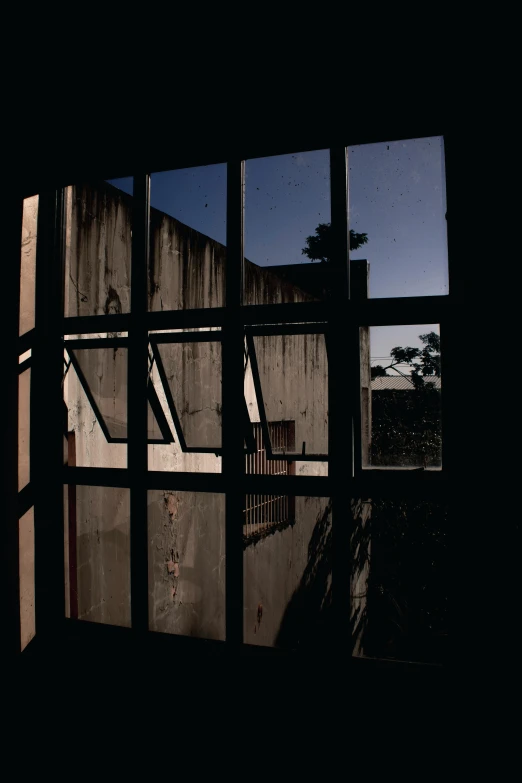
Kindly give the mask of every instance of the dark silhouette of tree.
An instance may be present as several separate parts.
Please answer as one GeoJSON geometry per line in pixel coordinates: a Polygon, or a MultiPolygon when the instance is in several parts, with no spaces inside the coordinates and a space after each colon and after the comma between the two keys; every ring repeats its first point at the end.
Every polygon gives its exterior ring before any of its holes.
{"type": "Polygon", "coordinates": [[[380,365],[376,365],[372,367],[371,368],[371,379],[378,377],[389,377],[387,373],[385,368],[380,365]]]}
{"type": "MultiPolygon", "coordinates": [[[[306,246],[302,251],[312,262],[316,260],[326,263],[330,261],[332,256],[332,235],[330,223],[320,223],[315,230],[315,235],[308,236],[306,239],[306,246]]],[[[357,233],[350,229],[350,250],[356,250],[369,241],[366,233],[357,233]]]]}
{"type": "Polygon", "coordinates": [[[408,364],[411,368],[410,380],[416,389],[424,386],[424,379],[431,376],[440,377],[441,372],[440,349],[440,337],[434,332],[419,335],[419,339],[423,344],[424,348],[402,347],[392,347],[390,354],[393,360],[386,368],[378,367],[385,372],[378,375],[386,374],[386,370],[391,369],[408,378],[405,373],[398,369],[398,364],[408,364]]]}

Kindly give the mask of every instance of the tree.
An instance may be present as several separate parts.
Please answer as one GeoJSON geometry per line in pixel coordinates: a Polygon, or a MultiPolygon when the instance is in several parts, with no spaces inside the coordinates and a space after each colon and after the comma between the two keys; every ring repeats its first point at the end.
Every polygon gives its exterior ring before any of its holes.
{"type": "Polygon", "coordinates": [[[430,383],[424,383],[427,377],[440,377],[440,338],[435,332],[419,335],[423,348],[396,347],[391,350],[392,362],[386,367],[379,366],[371,369],[371,378],[386,375],[386,370],[392,370],[411,381],[414,388],[409,391],[389,389],[381,390],[372,400],[372,464],[409,465],[422,464],[426,466],[440,464],[441,446],[440,391],[430,383]],[[409,376],[399,368],[400,363],[408,365],[412,370],[409,376]]]}
{"type": "Polygon", "coordinates": [[[372,367],[371,368],[371,379],[373,379],[379,377],[389,377],[386,371],[386,368],[384,368],[380,365],[376,365],[372,367]]]}
{"type": "MultiPolygon", "coordinates": [[[[308,236],[306,239],[306,247],[302,249],[302,253],[308,257],[312,262],[316,260],[326,263],[331,260],[332,252],[332,235],[330,223],[320,223],[315,230],[315,235],[308,236]]],[[[369,241],[366,233],[357,233],[350,229],[350,250],[356,250],[369,241]]]]}
{"type": "Polygon", "coordinates": [[[398,369],[397,365],[402,364],[408,364],[411,368],[411,380],[415,388],[421,388],[424,384],[424,378],[431,376],[440,377],[441,372],[440,351],[440,337],[434,332],[419,335],[420,340],[424,346],[423,348],[404,347],[396,347],[392,348],[390,354],[393,360],[387,367],[383,368],[379,365],[377,366],[380,370],[384,370],[384,373],[379,372],[378,374],[386,374],[386,369],[393,369],[400,374],[407,377],[402,371],[398,369]]]}

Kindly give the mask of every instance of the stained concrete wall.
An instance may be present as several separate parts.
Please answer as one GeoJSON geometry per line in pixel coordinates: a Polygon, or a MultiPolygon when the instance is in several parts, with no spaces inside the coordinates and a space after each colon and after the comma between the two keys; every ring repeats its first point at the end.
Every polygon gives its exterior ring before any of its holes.
{"type": "Polygon", "coordinates": [[[94,185],[85,183],[68,188],[66,202],[67,227],[66,232],[66,280],[65,313],[68,317],[130,312],[131,239],[132,233],[132,199],[125,193],[103,182],[98,182],[94,185]]]}
{"type": "Polygon", "coordinates": [[[77,565],[78,619],[129,627],[131,620],[130,589],[130,490],[121,488],[78,486],[76,490],[77,544],[77,565]]]}
{"type": "Polygon", "coordinates": [[[20,336],[34,327],[35,297],[36,246],[37,238],[37,229],[38,207],[39,199],[37,195],[24,200],[23,209],[21,251],[21,272],[19,330],[20,336]]]}
{"type": "Polygon", "coordinates": [[[225,496],[211,493],[180,492],[155,490],[148,492],[149,557],[149,613],[151,628],[157,631],[224,640],[225,636],[225,496]]]}
{"type": "MultiPolygon", "coordinates": [[[[38,206],[39,200],[37,195],[24,200],[23,206],[21,250],[19,335],[22,335],[35,327],[35,278],[38,206]]],[[[23,650],[35,635],[35,580],[34,513],[32,506],[19,520],[19,581],[21,648],[23,650]]],[[[19,375],[18,382],[19,409],[18,414],[18,490],[22,490],[30,481],[30,392],[31,372],[30,368],[19,375]]]]}
{"type": "MultiPolygon", "coordinates": [[[[224,638],[224,498],[206,493],[149,492],[148,511],[149,541],[149,602],[151,629],[218,639],[224,638]]],[[[295,524],[268,536],[245,550],[245,641],[263,645],[299,646],[320,620],[331,598],[329,499],[296,498],[295,524]]],[[[129,310],[129,279],[131,198],[104,183],[96,194],[88,184],[70,190],[68,204],[67,274],[69,314],[96,314],[129,310]]],[[[256,349],[268,421],[288,419],[296,422],[296,442],[310,452],[328,452],[327,363],[323,336],[299,336],[256,338],[256,349]]],[[[128,586],[129,552],[127,506],[117,490],[97,490],[77,495],[79,617],[127,625],[130,611],[124,594],[128,586]]],[[[151,310],[222,306],[226,249],[178,221],[153,210],[151,216],[151,266],[149,270],[149,305],[151,310]]],[[[200,357],[191,354],[190,367],[180,368],[174,354],[167,373],[176,383],[188,433],[193,422],[193,436],[216,423],[220,402],[209,373],[211,355],[207,344],[200,357]],[[198,424],[197,415],[206,405],[209,410],[198,424]]],[[[65,387],[69,410],[69,427],[77,434],[77,465],[126,467],[126,445],[108,444],[73,373],[69,372],[65,387]]],[[[246,262],[245,281],[248,301],[255,303],[303,301],[312,297],[269,271],[246,262]]],[[[213,454],[186,454],[175,444],[149,446],[149,469],[220,472],[222,460],[213,454]]],[[[259,420],[250,367],[246,367],[245,394],[252,422],[259,420]]],[[[305,475],[327,475],[325,462],[296,462],[296,472],[305,475]]],[[[111,373],[116,387],[124,388],[121,371],[108,367],[96,368],[102,384],[104,373],[111,373]]],[[[157,386],[168,422],[173,426],[162,390],[157,386]]]]}
{"type": "Polygon", "coordinates": [[[308,645],[320,626],[323,613],[328,610],[331,598],[331,519],[329,499],[300,496],[295,499],[295,524],[264,538],[244,550],[244,638],[246,643],[267,646],[276,646],[292,649],[303,647],[308,645]]]}

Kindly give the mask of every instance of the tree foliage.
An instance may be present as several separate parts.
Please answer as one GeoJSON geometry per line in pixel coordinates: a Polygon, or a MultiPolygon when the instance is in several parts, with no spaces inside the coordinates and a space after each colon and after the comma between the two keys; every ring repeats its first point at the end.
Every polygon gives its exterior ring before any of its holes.
{"type": "Polygon", "coordinates": [[[385,373],[379,372],[376,376],[386,374],[386,369],[393,369],[401,375],[406,375],[397,366],[406,363],[411,369],[410,378],[416,389],[424,386],[424,379],[431,376],[440,377],[441,371],[440,348],[440,336],[434,332],[419,335],[419,339],[423,344],[423,348],[414,348],[409,346],[392,348],[390,352],[393,361],[385,368],[378,366],[385,373]]]}
{"type": "Polygon", "coordinates": [[[380,365],[376,365],[372,367],[371,368],[371,379],[373,379],[379,377],[389,377],[387,373],[385,368],[380,365]]]}
{"type": "MultiPolygon", "coordinates": [[[[315,235],[308,236],[306,239],[306,246],[302,251],[312,262],[318,260],[324,263],[330,262],[332,255],[332,238],[331,223],[320,223],[315,230],[315,235]]],[[[366,233],[357,233],[350,229],[350,250],[356,250],[369,241],[366,233]]]]}
{"type": "Polygon", "coordinates": [[[390,369],[411,381],[413,387],[410,391],[389,389],[381,391],[372,398],[372,465],[422,465],[426,467],[440,465],[441,451],[440,391],[430,383],[425,383],[425,378],[441,376],[440,353],[440,337],[434,332],[419,335],[423,348],[405,347],[394,347],[391,351],[392,362],[386,367],[378,366],[371,368],[371,378],[385,376],[390,369]],[[409,376],[398,367],[405,364],[411,368],[409,376]]]}

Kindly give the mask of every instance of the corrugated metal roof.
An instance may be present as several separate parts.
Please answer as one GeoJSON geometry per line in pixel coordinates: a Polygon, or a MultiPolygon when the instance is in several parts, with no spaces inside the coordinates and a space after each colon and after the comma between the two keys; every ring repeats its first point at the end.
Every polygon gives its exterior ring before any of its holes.
{"type": "MultiPolygon", "coordinates": [[[[398,376],[390,376],[378,377],[371,380],[371,391],[390,390],[413,390],[414,386],[409,378],[398,376]]],[[[441,377],[428,376],[424,378],[426,383],[434,384],[435,388],[440,389],[441,387],[441,377]]]]}

